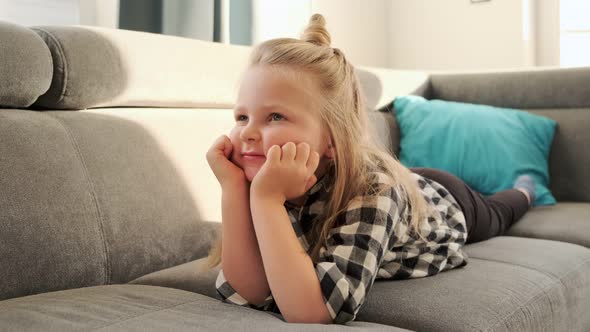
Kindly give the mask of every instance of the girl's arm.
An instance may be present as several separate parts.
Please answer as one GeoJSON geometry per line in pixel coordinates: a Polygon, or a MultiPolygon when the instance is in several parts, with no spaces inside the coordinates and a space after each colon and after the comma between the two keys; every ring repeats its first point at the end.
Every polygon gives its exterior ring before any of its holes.
{"type": "Polygon", "coordinates": [[[253,225],[251,216],[248,184],[244,183],[240,185],[233,185],[229,188],[222,188],[222,230],[223,234],[222,249],[222,272],[228,282],[238,294],[251,304],[257,305],[262,303],[271,295],[253,225]]]}
{"type": "Polygon", "coordinates": [[[282,201],[251,195],[251,206],[255,230],[258,237],[262,256],[268,276],[268,280],[272,290],[273,297],[286,321],[290,323],[315,323],[328,324],[333,322],[323,297],[320,282],[314,268],[314,264],[300,243],[294,230],[282,201]]]}
{"type": "Polygon", "coordinates": [[[344,324],[355,319],[357,314],[376,278],[396,225],[400,219],[397,196],[386,190],[380,197],[373,196],[357,197],[350,202],[345,212],[338,217],[346,220],[343,224],[332,229],[327,240],[325,250],[320,250],[317,265],[313,262],[300,245],[284,207],[280,201],[252,194],[251,202],[252,216],[265,268],[274,299],[286,321],[290,323],[333,323],[344,324]]]}

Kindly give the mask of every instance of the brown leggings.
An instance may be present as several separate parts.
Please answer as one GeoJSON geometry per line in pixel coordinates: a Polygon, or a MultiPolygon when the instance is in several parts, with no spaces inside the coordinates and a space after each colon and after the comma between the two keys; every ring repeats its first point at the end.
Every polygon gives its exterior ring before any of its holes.
{"type": "Polygon", "coordinates": [[[459,178],[452,174],[442,170],[431,168],[410,168],[411,171],[439,183],[446,188],[457,201],[465,214],[467,230],[468,232],[466,243],[473,243],[482,241],[503,234],[528,211],[529,207],[528,201],[525,194],[515,189],[510,189],[499,192],[491,196],[487,197],[475,191],[459,178]]]}

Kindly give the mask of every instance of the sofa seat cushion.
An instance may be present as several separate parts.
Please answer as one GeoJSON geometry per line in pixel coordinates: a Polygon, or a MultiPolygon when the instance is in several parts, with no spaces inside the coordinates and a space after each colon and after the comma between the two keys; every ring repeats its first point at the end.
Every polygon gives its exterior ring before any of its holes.
{"type": "Polygon", "coordinates": [[[292,324],[284,322],[278,315],[225,303],[196,293],[162,287],[139,285],[106,285],[46,293],[0,301],[0,330],[5,331],[39,330],[46,331],[87,330],[130,331],[193,331],[197,330],[218,331],[229,331],[244,330],[257,331],[263,329],[293,331],[338,331],[342,329],[350,331],[407,331],[392,327],[373,323],[359,322],[349,322],[346,327],[337,325],[327,326],[320,324],[292,324]]]}
{"type": "Polygon", "coordinates": [[[390,281],[380,279],[376,281],[358,315],[357,320],[377,322],[419,331],[588,331],[590,327],[590,317],[586,313],[590,305],[590,249],[577,245],[558,241],[502,236],[465,246],[469,261],[465,267],[451,270],[425,278],[390,281]]]}
{"type": "Polygon", "coordinates": [[[218,274],[221,268],[218,266],[210,270],[206,266],[207,256],[200,259],[151,273],[130,281],[129,284],[136,284],[158,286],[179,289],[197,293],[221,300],[221,297],[217,294],[215,284],[218,274]]]}
{"type": "Polygon", "coordinates": [[[554,240],[578,244],[590,248],[590,203],[582,202],[560,202],[555,205],[535,207],[528,212],[518,221],[509,228],[506,235],[554,240]]]}
{"type": "MultiPolygon", "coordinates": [[[[468,245],[464,248],[470,258],[467,267],[447,271],[431,277],[396,281],[377,279],[357,317],[357,321],[369,321],[413,330],[448,331],[471,331],[475,330],[496,331],[536,331],[547,327],[551,330],[584,331],[590,327],[590,317],[583,315],[584,310],[590,307],[590,250],[579,245],[557,241],[507,236],[501,236],[484,241],[468,245]]],[[[214,284],[219,268],[209,270],[205,269],[206,258],[197,260],[140,277],[129,283],[162,286],[183,289],[217,298],[214,284]]]]}

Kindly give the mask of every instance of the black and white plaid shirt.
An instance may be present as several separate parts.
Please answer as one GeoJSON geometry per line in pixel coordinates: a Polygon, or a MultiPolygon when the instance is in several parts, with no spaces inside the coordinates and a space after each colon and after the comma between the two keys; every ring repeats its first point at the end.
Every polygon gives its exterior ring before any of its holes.
{"type": "MultiPolygon", "coordinates": [[[[464,214],[453,196],[441,184],[415,173],[412,173],[428,203],[441,213],[422,222],[422,234],[429,240],[425,243],[413,232],[409,232],[408,217],[409,210],[392,187],[379,195],[359,196],[349,202],[347,210],[339,216],[338,226],[330,231],[326,246],[322,247],[319,254],[320,258],[315,268],[328,310],[335,323],[343,324],[354,319],[373,284],[375,279],[401,279],[425,277],[447,270],[466,265],[468,256],[462,249],[467,237],[467,232],[464,214]]],[[[332,173],[326,173],[306,194],[307,198],[303,206],[298,207],[286,201],[285,205],[292,224],[301,244],[310,255],[312,249],[311,226],[316,222],[330,195],[329,185],[332,173]]],[[[234,290],[224,277],[223,270],[220,270],[216,282],[217,293],[223,301],[239,305],[280,314],[280,311],[271,294],[261,305],[250,304],[234,290]]],[[[377,184],[382,183],[385,175],[377,171],[372,173],[377,184]]]]}

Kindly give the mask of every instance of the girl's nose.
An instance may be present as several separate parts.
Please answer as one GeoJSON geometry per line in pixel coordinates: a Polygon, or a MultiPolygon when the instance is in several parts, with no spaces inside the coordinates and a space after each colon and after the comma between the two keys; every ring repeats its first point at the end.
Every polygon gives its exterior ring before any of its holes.
{"type": "Polygon", "coordinates": [[[260,139],[260,136],[259,131],[254,125],[250,124],[246,125],[241,131],[240,136],[241,140],[246,141],[255,141],[260,139]]]}

